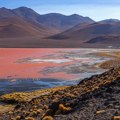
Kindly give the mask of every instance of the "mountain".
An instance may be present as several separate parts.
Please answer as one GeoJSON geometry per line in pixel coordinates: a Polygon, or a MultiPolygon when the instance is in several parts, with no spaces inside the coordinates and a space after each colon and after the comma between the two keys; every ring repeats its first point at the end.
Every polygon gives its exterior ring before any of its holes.
{"type": "Polygon", "coordinates": [[[20,17],[28,21],[33,21],[37,23],[43,24],[45,26],[57,29],[58,30],[62,31],[72,27],[80,23],[88,22],[89,23],[93,23],[94,21],[88,17],[85,17],[75,14],[68,16],[63,15],[58,13],[53,13],[42,15],[39,14],[33,10],[29,8],[25,7],[21,7],[14,9],[0,8],[0,18],[9,17],[20,17]]]}
{"type": "Polygon", "coordinates": [[[12,10],[10,9],[8,9],[3,7],[1,8],[0,9],[0,20],[1,18],[10,17],[15,17],[16,16],[12,10]]]}
{"type": "Polygon", "coordinates": [[[85,42],[89,40],[97,37],[107,35],[105,36],[109,35],[113,36],[112,35],[120,34],[120,22],[111,23],[107,23],[95,22],[97,23],[88,24],[84,24],[82,27],[81,24],[74,27],[66,31],[56,35],[50,37],[48,38],[55,39],[62,39],[66,40],[64,39],[68,40],[67,39],[76,41],[78,40],[82,42],[85,42]]]}
{"type": "Polygon", "coordinates": [[[37,21],[37,19],[38,19],[40,15],[33,10],[29,8],[23,7],[22,7],[15,9],[11,10],[13,9],[9,9],[2,7],[4,8],[0,8],[0,38],[12,38],[17,37],[34,36],[44,37],[55,34],[56,33],[58,33],[58,31],[52,28],[50,28],[46,26],[45,26],[37,21]]]}
{"type": "Polygon", "coordinates": [[[90,48],[92,44],[114,44],[119,43],[120,27],[120,20],[114,19],[107,19],[102,21],[96,22],[91,19],[88,17],[84,17],[76,14],[70,15],[68,16],[57,13],[51,13],[43,15],[41,15],[36,12],[30,8],[25,7],[21,7],[14,9],[9,9],[2,7],[4,8],[0,8],[0,45],[2,47],[1,45],[5,45],[9,46],[14,47],[9,41],[10,41],[14,42],[15,46],[20,47],[27,47],[29,44],[29,47],[75,47],[82,46],[87,44],[87,48],[88,47],[88,43],[90,48]]]}
{"type": "Polygon", "coordinates": [[[68,16],[57,13],[51,13],[43,15],[40,15],[31,9],[29,8],[23,7],[19,7],[21,8],[13,9],[13,11],[16,15],[28,20],[32,20],[42,24],[46,26],[54,28],[60,30],[65,30],[74,26],[80,23],[88,22],[89,23],[93,23],[94,21],[88,17],[78,16],[80,15],[75,14],[68,16]]]}
{"type": "Polygon", "coordinates": [[[103,23],[109,23],[107,24],[112,23],[120,22],[120,20],[116,19],[106,19],[98,22],[103,23]]]}
{"type": "Polygon", "coordinates": [[[41,15],[39,19],[39,20],[41,23],[50,27],[56,28],[57,29],[66,30],[78,24],[85,23],[93,23],[94,21],[88,17],[85,17],[75,14],[68,16],[56,13],[49,13],[51,14],[41,15]]]}
{"type": "Polygon", "coordinates": [[[48,36],[54,35],[74,26],[74,25],[87,23],[89,24],[94,22],[93,20],[87,17],[83,17],[76,14],[75,14],[68,16],[56,13],[52,13],[44,15],[41,15],[29,8],[25,7],[21,7],[14,9],[9,9],[2,7],[4,8],[0,8],[0,47],[68,47],[72,45],[74,41],[70,43],[71,42],[59,42],[54,40],[50,40],[46,39],[48,36]]]}
{"type": "Polygon", "coordinates": [[[25,20],[18,17],[11,17],[7,18],[9,17],[1,19],[0,20],[0,38],[14,38],[25,37],[36,36],[43,37],[51,35],[55,33],[55,31],[51,29],[47,29],[49,28],[42,26],[44,25],[36,24],[35,22],[31,22],[25,21],[25,20]]]}
{"type": "Polygon", "coordinates": [[[120,44],[120,36],[116,36],[115,35],[111,36],[100,36],[92,39],[86,42],[86,43],[95,44],[110,44],[108,45],[112,44],[110,45],[119,44],[120,44]]]}
{"type": "Polygon", "coordinates": [[[37,23],[38,23],[42,24],[39,22],[39,19],[40,15],[36,12],[30,8],[24,7],[20,7],[12,10],[15,15],[24,19],[28,21],[33,21],[37,23]]]}

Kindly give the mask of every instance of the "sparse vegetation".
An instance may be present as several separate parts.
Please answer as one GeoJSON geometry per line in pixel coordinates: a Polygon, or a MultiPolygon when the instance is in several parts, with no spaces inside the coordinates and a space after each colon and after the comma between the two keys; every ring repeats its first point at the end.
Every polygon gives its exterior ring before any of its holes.
{"type": "Polygon", "coordinates": [[[98,56],[106,57],[109,58],[113,58],[109,60],[99,64],[99,68],[100,67],[104,69],[110,69],[114,67],[120,67],[120,55],[119,51],[115,51],[111,52],[102,52],[97,55],[98,56]]]}
{"type": "Polygon", "coordinates": [[[120,120],[120,116],[115,116],[111,119],[114,120],[120,120]]]}
{"type": "Polygon", "coordinates": [[[96,111],[96,113],[97,115],[101,114],[105,112],[105,110],[100,110],[96,111]]]}
{"type": "Polygon", "coordinates": [[[109,69],[115,67],[119,67],[120,65],[120,59],[113,59],[115,60],[110,60],[102,63],[101,62],[100,67],[104,69],[109,69]]]}
{"type": "Polygon", "coordinates": [[[32,117],[26,117],[25,120],[36,120],[32,117]]]}
{"type": "MultiPolygon", "coordinates": [[[[105,88],[104,86],[107,86],[118,79],[120,76],[120,68],[114,68],[100,75],[96,75],[89,78],[85,79],[82,81],[77,85],[66,87],[60,87],[52,89],[42,90],[41,92],[39,91],[32,92],[31,94],[29,93],[23,93],[25,94],[20,93],[16,93],[5,95],[1,97],[1,100],[7,102],[11,100],[17,102],[14,102],[16,105],[15,109],[9,111],[2,115],[2,117],[0,117],[0,120],[10,120],[10,119],[17,120],[22,119],[20,118],[27,120],[37,120],[41,119],[46,120],[52,120],[57,116],[61,115],[65,115],[69,114],[76,109],[79,105],[83,106],[85,101],[90,98],[89,96],[93,94],[93,98],[94,97],[94,93],[103,87],[105,88]],[[34,96],[28,97],[26,100],[26,96],[29,94],[34,96]],[[21,101],[23,97],[24,98],[25,97],[24,101],[21,101]],[[20,98],[17,97],[19,96],[20,98]]],[[[97,116],[107,113],[105,109],[99,109],[97,108],[94,113],[97,116]]],[[[106,87],[106,91],[108,88],[108,92],[112,91],[112,88],[106,87]]],[[[99,93],[99,95],[100,97],[102,93],[99,93]]],[[[60,119],[56,119],[54,120],[58,120],[60,119]]],[[[91,106],[91,105],[92,104],[88,105],[91,106]]],[[[105,95],[104,98],[106,97],[105,95]]]]}
{"type": "MultiPolygon", "coordinates": [[[[52,92],[63,90],[69,87],[70,86],[66,86],[62,87],[59,87],[42,90],[38,90],[33,92],[19,92],[10,94],[6,94],[0,97],[0,101],[8,102],[9,103],[13,103],[13,104],[17,102],[17,103],[20,102],[28,102],[32,100],[34,98],[35,98],[45,95],[50,94],[52,92]]],[[[43,98],[44,100],[48,98],[46,97],[43,98]]],[[[37,99],[36,102],[39,102],[37,99]]]]}
{"type": "Polygon", "coordinates": [[[71,111],[73,109],[69,107],[66,107],[62,104],[59,105],[58,113],[66,114],[67,113],[71,111]]]}
{"type": "Polygon", "coordinates": [[[21,118],[21,116],[16,116],[15,120],[20,120],[21,118]]]}
{"type": "Polygon", "coordinates": [[[45,116],[42,120],[53,120],[53,117],[49,116],[45,116]]]}

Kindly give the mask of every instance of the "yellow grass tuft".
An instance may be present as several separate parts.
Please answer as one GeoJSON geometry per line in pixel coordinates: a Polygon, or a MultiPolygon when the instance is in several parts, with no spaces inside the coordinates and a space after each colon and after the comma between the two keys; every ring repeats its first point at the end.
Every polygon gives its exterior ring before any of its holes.
{"type": "Polygon", "coordinates": [[[36,120],[32,117],[26,117],[25,120],[36,120]]]}
{"type": "MultiPolygon", "coordinates": [[[[67,88],[69,87],[67,86],[61,86],[59,87],[51,88],[47,89],[39,90],[31,92],[17,92],[9,94],[7,94],[0,96],[0,100],[3,101],[10,102],[8,101],[13,101],[13,103],[16,102],[29,102],[34,98],[40,97],[41,96],[51,94],[49,93],[54,92],[66,89],[67,88]]],[[[45,100],[48,98],[44,97],[45,100]]],[[[35,101],[38,102],[40,101],[35,101]]]]}
{"type": "Polygon", "coordinates": [[[53,117],[51,116],[46,116],[41,120],[53,120],[53,117]]]}
{"type": "Polygon", "coordinates": [[[72,108],[70,107],[66,107],[62,104],[59,105],[59,111],[58,109],[59,112],[64,114],[72,110],[72,108]]]}
{"type": "Polygon", "coordinates": [[[21,116],[16,116],[15,120],[20,120],[21,118],[21,116]]]}
{"type": "Polygon", "coordinates": [[[99,114],[101,114],[105,112],[105,110],[104,110],[100,110],[96,111],[97,116],[99,114]]]}
{"type": "Polygon", "coordinates": [[[111,119],[114,120],[120,120],[120,116],[115,116],[111,119]]]}

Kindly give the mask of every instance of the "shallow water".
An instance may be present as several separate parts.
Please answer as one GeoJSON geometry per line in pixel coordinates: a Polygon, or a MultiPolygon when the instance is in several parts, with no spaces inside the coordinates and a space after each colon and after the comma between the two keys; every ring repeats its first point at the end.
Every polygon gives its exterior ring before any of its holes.
{"type": "Polygon", "coordinates": [[[0,49],[0,80],[0,94],[2,94],[21,91],[30,91],[34,90],[47,88],[59,86],[76,84],[77,83],[82,79],[88,77],[89,77],[95,74],[99,74],[105,71],[106,70],[100,69],[97,65],[97,64],[102,62],[108,60],[108,58],[99,57],[95,55],[94,54],[105,51],[109,51],[110,50],[96,49],[42,49],[44,48],[36,49],[18,49],[14,48],[16,49],[0,49]]]}

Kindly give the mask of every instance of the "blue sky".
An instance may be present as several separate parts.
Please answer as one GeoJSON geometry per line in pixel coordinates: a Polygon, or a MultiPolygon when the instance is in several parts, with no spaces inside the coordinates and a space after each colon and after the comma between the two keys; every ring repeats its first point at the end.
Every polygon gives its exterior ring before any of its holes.
{"type": "Polygon", "coordinates": [[[88,16],[95,20],[99,21],[100,20],[112,18],[115,19],[120,19],[120,0],[0,0],[0,7],[15,8],[22,6],[24,6],[29,7],[33,9],[39,13],[42,14],[54,12],[56,13],[60,13],[68,15],[76,13],[77,14],[85,16],[88,16]]]}

